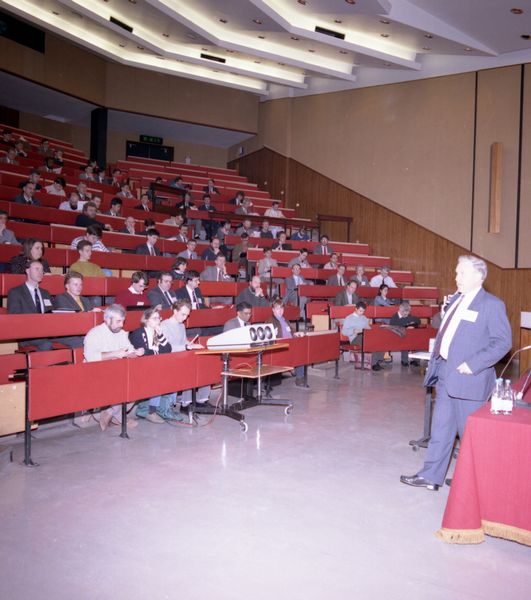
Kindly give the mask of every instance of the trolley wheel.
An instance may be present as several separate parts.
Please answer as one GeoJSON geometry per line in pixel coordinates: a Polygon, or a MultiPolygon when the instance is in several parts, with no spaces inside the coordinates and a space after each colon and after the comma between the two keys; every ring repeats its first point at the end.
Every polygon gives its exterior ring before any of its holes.
{"type": "Polygon", "coordinates": [[[243,433],[246,433],[248,430],[248,425],[244,420],[240,421],[240,428],[243,433]]]}
{"type": "Polygon", "coordinates": [[[412,449],[414,452],[418,452],[419,448],[419,445],[415,445],[417,444],[413,445],[412,444],[412,449]]]}
{"type": "Polygon", "coordinates": [[[293,405],[289,405],[291,406],[287,406],[284,411],[285,415],[290,415],[293,409],[293,405]]]}

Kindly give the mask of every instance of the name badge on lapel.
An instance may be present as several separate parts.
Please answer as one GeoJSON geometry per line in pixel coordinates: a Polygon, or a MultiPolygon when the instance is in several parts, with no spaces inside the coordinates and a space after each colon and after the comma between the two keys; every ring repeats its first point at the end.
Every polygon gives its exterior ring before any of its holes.
{"type": "Polygon", "coordinates": [[[464,320],[470,322],[475,323],[479,312],[468,309],[463,312],[462,316],[462,320],[464,320]]]}

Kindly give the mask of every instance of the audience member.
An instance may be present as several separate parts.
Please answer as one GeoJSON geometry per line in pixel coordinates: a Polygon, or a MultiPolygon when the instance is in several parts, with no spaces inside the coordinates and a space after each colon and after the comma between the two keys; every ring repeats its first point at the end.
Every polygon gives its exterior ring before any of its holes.
{"type": "Polygon", "coordinates": [[[22,274],[26,273],[27,268],[30,262],[39,261],[42,265],[44,273],[50,273],[50,267],[44,256],[45,249],[42,241],[35,238],[26,238],[22,245],[22,253],[12,258],[10,264],[10,272],[13,274],[22,274]]]}
{"type": "Polygon", "coordinates": [[[297,231],[291,235],[290,239],[293,241],[310,241],[310,235],[305,226],[301,226],[298,231],[297,231]]]}
{"type": "Polygon", "coordinates": [[[220,193],[218,189],[215,185],[215,183],[214,179],[210,178],[211,179],[208,179],[207,185],[203,187],[203,191],[205,194],[214,195],[212,194],[220,195],[220,193]]]}
{"type": "Polygon", "coordinates": [[[72,264],[69,268],[70,271],[80,273],[84,276],[89,277],[102,277],[106,275],[99,266],[91,261],[93,246],[89,240],[85,239],[82,239],[77,243],[76,248],[79,254],[78,260],[72,264]]]}
{"type": "Polygon", "coordinates": [[[188,260],[197,260],[198,256],[196,252],[196,248],[197,244],[196,240],[192,239],[187,242],[186,250],[179,252],[177,256],[181,258],[184,258],[188,260]]]}
{"type": "Polygon", "coordinates": [[[157,286],[148,291],[147,295],[151,306],[160,310],[172,308],[172,306],[176,299],[175,294],[171,289],[173,281],[172,273],[164,271],[159,274],[157,282],[157,286]]]}
{"type": "Polygon", "coordinates": [[[335,298],[334,304],[338,306],[355,305],[359,300],[357,293],[356,295],[357,286],[357,282],[354,280],[350,280],[345,287],[345,289],[337,294],[335,298]]]}
{"type": "Polygon", "coordinates": [[[110,204],[110,208],[108,212],[106,213],[108,216],[117,217],[122,217],[121,213],[123,202],[121,198],[117,197],[116,197],[111,200],[110,204]]]}
{"type": "MultiPolygon", "coordinates": [[[[141,318],[141,327],[129,333],[129,340],[134,348],[144,350],[143,356],[150,356],[170,353],[172,349],[170,344],[164,334],[161,324],[162,320],[158,308],[150,308],[145,310],[141,318]]],[[[158,395],[142,401],[137,405],[136,412],[137,417],[145,419],[151,423],[162,424],[167,420],[183,421],[181,415],[173,411],[171,407],[175,404],[176,398],[175,392],[170,394],[158,395]]]]}
{"type": "Polygon", "coordinates": [[[49,144],[49,140],[45,138],[42,138],[40,144],[37,149],[38,153],[44,156],[51,156],[53,155],[53,151],[49,144]]]}
{"type": "Polygon", "coordinates": [[[252,308],[250,304],[243,301],[236,305],[237,316],[225,322],[223,329],[223,332],[229,331],[238,328],[248,326],[250,319],[252,315],[252,308]]]}
{"type": "Polygon", "coordinates": [[[220,241],[222,245],[225,245],[225,238],[229,235],[231,235],[231,222],[227,220],[223,222],[216,232],[216,236],[220,241]]]}
{"type": "Polygon", "coordinates": [[[20,164],[18,160],[17,159],[17,152],[14,146],[8,148],[6,154],[0,158],[0,163],[5,164],[18,166],[20,164]]]}
{"type": "MultiPolygon", "coordinates": [[[[290,322],[285,319],[284,314],[284,304],[281,299],[277,297],[272,301],[272,316],[269,320],[274,326],[276,330],[276,335],[277,339],[290,339],[294,337],[301,337],[305,335],[304,332],[296,332],[290,322]]],[[[309,385],[305,382],[304,370],[304,366],[298,366],[294,368],[295,378],[295,386],[309,389],[309,385]]]]}
{"type": "Polygon", "coordinates": [[[201,256],[202,260],[211,261],[215,261],[218,256],[224,255],[220,247],[221,245],[220,239],[215,237],[211,239],[210,244],[204,251],[201,256]]]}
{"type": "Polygon", "coordinates": [[[80,212],[81,208],[78,194],[75,192],[71,192],[68,199],[60,203],[59,208],[61,210],[76,212],[80,212]]]}
{"type": "MultiPolygon", "coordinates": [[[[177,299],[172,306],[172,316],[162,322],[162,330],[168,341],[171,345],[172,352],[177,352],[204,348],[200,343],[191,343],[187,338],[185,322],[188,318],[191,311],[191,303],[186,299],[177,299]]],[[[197,389],[196,398],[196,403],[200,406],[207,406],[211,390],[210,386],[202,386],[197,389]]],[[[187,410],[192,402],[192,389],[182,391],[180,402],[182,409],[187,410]]]]}
{"type": "MultiPolygon", "coordinates": [[[[391,318],[389,322],[389,326],[396,326],[408,329],[416,328],[420,326],[420,320],[418,317],[411,315],[411,307],[408,301],[403,301],[399,306],[397,312],[391,318]]],[[[409,361],[409,351],[401,351],[401,362],[402,366],[406,367],[410,365],[415,366],[419,366],[419,361],[415,360],[409,361]]]]}
{"type": "Polygon", "coordinates": [[[0,244],[13,244],[17,245],[20,244],[12,230],[7,229],[8,218],[8,214],[5,210],[0,210],[0,244]]]}
{"type": "MultiPolygon", "coordinates": [[[[205,230],[206,238],[210,239],[214,237],[214,233],[218,227],[218,223],[210,219],[201,219],[201,224],[204,230],[205,230]]],[[[199,210],[211,213],[215,212],[215,207],[211,203],[211,197],[208,193],[203,196],[203,204],[199,208],[199,210]]]]}
{"type": "Polygon", "coordinates": [[[276,259],[272,258],[272,252],[271,248],[263,248],[264,258],[260,259],[257,264],[257,271],[262,281],[269,281],[271,274],[271,269],[278,266],[278,263],[276,259]]]}
{"type": "Polygon", "coordinates": [[[287,251],[292,250],[292,245],[287,242],[287,235],[285,231],[282,230],[277,233],[277,240],[273,243],[272,250],[277,251],[287,251]]]}
{"type": "Polygon", "coordinates": [[[17,185],[21,190],[25,186],[27,182],[33,183],[35,187],[35,191],[40,191],[43,189],[40,183],[41,179],[41,175],[37,169],[33,169],[30,173],[27,179],[22,181],[17,185]]]}
{"type": "Polygon", "coordinates": [[[238,191],[235,196],[235,197],[229,200],[229,203],[238,206],[243,203],[243,201],[245,197],[245,195],[243,191],[238,191]]]}
{"type": "Polygon", "coordinates": [[[171,274],[174,281],[175,280],[184,281],[186,278],[186,273],[188,262],[187,264],[187,259],[182,257],[178,257],[172,266],[171,274]]]}
{"type": "Polygon", "coordinates": [[[147,212],[151,212],[150,202],[149,199],[148,195],[145,193],[141,195],[140,200],[140,204],[134,206],[134,209],[141,210],[147,212]]]}
{"type": "Polygon", "coordinates": [[[34,198],[35,188],[35,184],[27,180],[22,189],[22,193],[16,196],[13,200],[15,203],[31,205],[40,206],[40,202],[34,198]]]}
{"type": "Polygon", "coordinates": [[[48,194],[57,196],[66,197],[65,187],[66,185],[65,179],[61,177],[56,177],[53,182],[53,183],[49,185],[44,188],[48,194]]]}
{"type": "MultiPolygon", "coordinates": [[[[47,290],[40,287],[44,274],[43,266],[41,260],[31,260],[27,263],[25,271],[26,277],[26,282],[9,290],[7,302],[7,312],[10,314],[42,314],[52,311],[52,304],[51,297],[47,290]]],[[[44,338],[42,339],[29,339],[18,342],[20,347],[34,346],[40,351],[52,350],[52,340],[44,338]]]]}
{"type": "Polygon", "coordinates": [[[248,237],[253,237],[254,233],[254,229],[252,225],[251,220],[247,219],[244,219],[242,223],[237,229],[235,234],[241,237],[244,233],[248,235],[248,237]]]}
{"type": "Polygon", "coordinates": [[[15,144],[15,149],[17,157],[25,158],[29,157],[25,149],[24,145],[24,141],[20,138],[15,144]]]}
{"type": "Polygon", "coordinates": [[[92,165],[88,164],[89,165],[84,166],[79,176],[79,179],[85,181],[96,181],[97,179],[94,174],[94,169],[92,165]]]}
{"type": "Polygon", "coordinates": [[[160,232],[156,229],[153,228],[146,231],[146,243],[139,245],[136,249],[136,254],[146,255],[151,256],[162,256],[162,252],[158,249],[156,245],[160,237],[160,232]]]}
{"type": "Polygon", "coordinates": [[[329,237],[324,233],[320,238],[320,243],[314,249],[314,254],[321,255],[328,255],[333,253],[333,249],[329,244],[329,237]]]}
{"type": "MultiPolygon", "coordinates": [[[[183,243],[187,243],[189,241],[188,230],[188,226],[184,224],[180,226],[179,233],[175,236],[175,240],[183,243]]],[[[191,237],[193,238],[193,234],[191,237]]]]}
{"type": "Polygon", "coordinates": [[[136,235],[136,223],[134,217],[130,216],[127,216],[124,221],[124,226],[121,230],[120,228],[120,233],[124,233],[132,235],[136,235]]]}
{"type": "MultiPolygon", "coordinates": [[[[374,306],[391,306],[393,303],[388,297],[389,286],[385,284],[380,284],[378,292],[374,300],[374,306]]],[[[381,323],[388,324],[390,319],[388,318],[378,318],[373,320],[376,323],[381,323]]]]}
{"type": "MultiPolygon", "coordinates": [[[[327,281],[327,285],[336,286],[344,286],[347,284],[346,271],[346,264],[338,264],[337,269],[337,273],[331,276],[327,281]]],[[[356,281],[353,277],[350,281],[356,281]]]]}
{"type": "Polygon", "coordinates": [[[131,277],[131,286],[125,290],[119,292],[115,299],[115,303],[121,305],[126,309],[132,307],[147,307],[151,304],[145,291],[148,285],[149,281],[147,274],[142,271],[135,271],[131,277]]]}
{"type": "Polygon", "coordinates": [[[302,268],[310,268],[310,263],[309,265],[308,258],[309,252],[307,248],[303,248],[299,250],[299,255],[295,257],[289,261],[288,266],[290,268],[297,264],[302,268]]]}
{"type": "Polygon", "coordinates": [[[337,272],[338,266],[338,254],[334,252],[330,255],[330,259],[328,263],[325,264],[323,268],[327,270],[336,270],[337,272]]]}
{"type": "MultiPolygon", "coordinates": [[[[120,192],[117,193],[117,197],[129,199],[134,198],[134,196],[132,192],[131,191],[130,186],[128,182],[123,182],[120,187],[120,192]]],[[[149,202],[149,196],[150,195],[146,194],[146,195],[149,202]]]]}
{"type": "Polygon", "coordinates": [[[378,270],[378,274],[372,277],[369,284],[372,287],[379,287],[383,284],[385,284],[389,287],[396,288],[397,286],[392,278],[389,274],[389,267],[383,266],[378,270]]]}
{"type": "Polygon", "coordinates": [[[269,221],[263,219],[261,227],[259,231],[259,237],[261,238],[270,239],[274,239],[274,235],[272,231],[270,230],[270,226],[269,221]]]}
{"type": "Polygon", "coordinates": [[[286,289],[286,293],[284,299],[283,298],[284,304],[291,303],[299,306],[301,319],[305,317],[305,308],[307,301],[307,297],[298,295],[298,290],[299,286],[309,284],[301,274],[301,265],[296,263],[292,267],[292,275],[285,279],[286,289]]]}
{"type": "Polygon", "coordinates": [[[88,227],[92,225],[96,225],[103,229],[110,229],[110,226],[105,224],[101,222],[96,219],[97,213],[97,205],[91,201],[87,201],[83,206],[82,213],[77,216],[74,224],[78,227],[88,227]]]}
{"type": "MultiPolygon", "coordinates": [[[[232,277],[227,273],[226,262],[226,257],[220,253],[215,260],[215,265],[206,267],[201,274],[201,280],[207,281],[228,282],[232,281],[232,277]]],[[[210,301],[215,303],[224,304],[231,304],[232,302],[231,297],[218,296],[220,297],[211,297],[210,301]]]]}
{"type": "Polygon", "coordinates": [[[364,266],[362,265],[357,265],[356,268],[356,273],[352,278],[356,280],[359,286],[368,286],[369,284],[368,278],[365,275],[364,270],[364,266]]]}
{"type": "MultiPolygon", "coordinates": [[[[363,331],[371,329],[368,318],[364,314],[367,306],[365,302],[361,301],[357,301],[354,312],[345,318],[341,331],[342,334],[349,339],[350,344],[358,346],[362,344],[363,338],[362,340],[363,331]]],[[[371,355],[371,367],[373,371],[378,371],[382,370],[380,362],[383,358],[383,352],[373,352],[371,355]]]]}
{"type": "Polygon", "coordinates": [[[253,307],[259,307],[268,306],[269,304],[264,294],[259,276],[255,275],[251,279],[249,286],[240,292],[235,301],[237,303],[246,302],[253,307]]]}
{"type": "Polygon", "coordinates": [[[199,287],[200,283],[200,276],[198,272],[194,270],[190,270],[186,272],[186,285],[177,290],[175,294],[177,299],[184,299],[189,301],[193,310],[207,308],[207,305],[199,287]]]}
{"type": "Polygon", "coordinates": [[[102,239],[102,230],[100,226],[96,225],[91,225],[86,228],[85,235],[74,238],[71,243],[71,249],[78,249],[78,243],[82,240],[88,240],[92,245],[92,250],[98,252],[110,252],[110,250],[103,244],[102,239]]]}
{"type": "MultiPolygon", "coordinates": [[[[163,224],[176,226],[180,228],[183,224],[184,220],[183,216],[179,213],[174,215],[173,215],[163,221],[163,224]]],[[[168,238],[171,239],[175,239],[173,238],[168,238]]]]}
{"type": "MultiPolygon", "coordinates": [[[[86,335],[84,341],[84,357],[86,362],[92,362],[126,358],[131,358],[143,356],[144,348],[135,349],[129,340],[128,333],[123,328],[126,316],[125,310],[122,305],[114,304],[105,309],[103,316],[104,323],[92,328],[86,335]]],[[[121,405],[115,405],[99,412],[99,424],[103,431],[111,424],[121,424],[121,405]]],[[[128,418],[127,423],[128,427],[135,427],[137,423],[136,419],[128,418]]],[[[83,417],[90,419],[91,415],[83,417]]]]}

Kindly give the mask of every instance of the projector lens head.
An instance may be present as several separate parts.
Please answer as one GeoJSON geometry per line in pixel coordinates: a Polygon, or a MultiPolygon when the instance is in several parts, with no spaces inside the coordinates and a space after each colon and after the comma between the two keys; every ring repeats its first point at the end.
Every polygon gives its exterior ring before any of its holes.
{"type": "Polygon", "coordinates": [[[273,336],[272,328],[270,327],[266,327],[265,332],[265,336],[267,340],[271,340],[273,336]]]}
{"type": "Polygon", "coordinates": [[[258,339],[262,342],[265,338],[265,333],[263,327],[258,327],[257,330],[258,339]]]}
{"type": "Polygon", "coordinates": [[[257,333],[255,328],[251,327],[249,332],[251,340],[254,342],[257,340],[257,333]]]}

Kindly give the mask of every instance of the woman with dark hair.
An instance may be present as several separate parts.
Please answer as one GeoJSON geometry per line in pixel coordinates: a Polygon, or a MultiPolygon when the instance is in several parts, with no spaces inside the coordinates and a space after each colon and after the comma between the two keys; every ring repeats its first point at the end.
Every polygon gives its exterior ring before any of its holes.
{"type": "MultiPolygon", "coordinates": [[[[144,348],[144,356],[171,353],[172,347],[165,337],[161,325],[161,317],[159,311],[155,308],[150,308],[143,312],[141,320],[141,327],[129,333],[129,340],[135,349],[144,348]]],[[[138,404],[136,412],[137,417],[143,418],[152,423],[161,424],[167,420],[182,421],[183,417],[178,413],[174,413],[171,407],[176,403],[176,394],[172,393],[161,396],[156,396],[143,401],[138,404]]]]}
{"type": "MultiPolygon", "coordinates": [[[[374,300],[374,306],[392,306],[393,303],[388,297],[389,286],[385,284],[381,284],[378,289],[378,292],[374,300]]],[[[383,323],[388,324],[390,320],[389,318],[380,318],[378,319],[374,319],[374,322],[383,323]]]]}
{"type": "Polygon", "coordinates": [[[186,275],[187,267],[188,263],[186,258],[182,257],[178,257],[174,264],[172,265],[171,272],[173,280],[177,280],[186,281],[186,275]]]}
{"type": "Polygon", "coordinates": [[[43,242],[35,238],[27,238],[22,245],[22,254],[12,257],[10,264],[10,272],[13,274],[26,274],[26,269],[30,261],[37,260],[41,262],[43,266],[44,273],[50,273],[50,268],[48,262],[43,258],[45,249],[43,242]]]}

